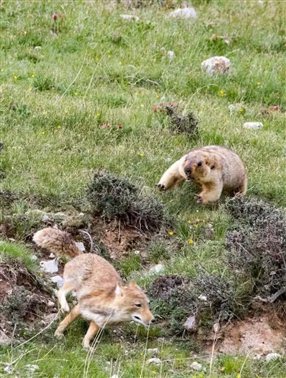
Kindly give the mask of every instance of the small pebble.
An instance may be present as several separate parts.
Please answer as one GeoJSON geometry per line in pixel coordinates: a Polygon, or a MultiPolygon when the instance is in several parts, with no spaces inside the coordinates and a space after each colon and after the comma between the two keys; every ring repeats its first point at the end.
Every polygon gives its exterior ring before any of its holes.
{"type": "Polygon", "coordinates": [[[157,364],[155,365],[161,364],[161,360],[159,358],[153,357],[155,358],[151,358],[147,360],[147,364],[157,364]]]}
{"type": "Polygon", "coordinates": [[[167,56],[170,61],[173,61],[175,57],[175,55],[174,51],[169,50],[168,52],[167,50],[167,56]]]}
{"type": "Polygon", "coordinates": [[[170,19],[171,18],[184,19],[195,19],[197,18],[197,14],[195,9],[192,7],[187,7],[183,8],[180,8],[176,9],[169,14],[170,19]]]}
{"type": "Polygon", "coordinates": [[[148,350],[147,348],[147,353],[150,354],[155,355],[159,353],[159,348],[149,348],[148,350]]]}
{"type": "Polygon", "coordinates": [[[268,362],[276,360],[282,357],[279,353],[271,353],[267,354],[265,358],[266,362],[268,362]]]}
{"type": "Polygon", "coordinates": [[[243,125],[244,128],[249,129],[257,130],[262,128],[263,126],[264,125],[260,122],[245,122],[243,125]]]}
{"type": "Polygon", "coordinates": [[[54,283],[56,283],[58,288],[62,287],[64,283],[64,279],[59,275],[58,275],[51,277],[51,281],[54,283]]]}
{"type": "Polygon", "coordinates": [[[120,16],[123,20],[132,21],[138,21],[140,20],[138,16],[134,15],[122,14],[120,16]]]}
{"type": "Polygon", "coordinates": [[[159,263],[160,264],[155,265],[150,268],[149,273],[153,274],[154,273],[158,273],[163,272],[165,268],[164,269],[164,265],[159,263]]]}
{"type": "Polygon", "coordinates": [[[202,370],[202,366],[201,364],[197,362],[193,362],[190,366],[193,370],[197,371],[201,371],[202,370]]]}
{"type": "Polygon", "coordinates": [[[47,273],[57,273],[58,271],[58,261],[55,259],[51,260],[45,261],[44,260],[40,261],[40,264],[41,270],[47,273]]]}

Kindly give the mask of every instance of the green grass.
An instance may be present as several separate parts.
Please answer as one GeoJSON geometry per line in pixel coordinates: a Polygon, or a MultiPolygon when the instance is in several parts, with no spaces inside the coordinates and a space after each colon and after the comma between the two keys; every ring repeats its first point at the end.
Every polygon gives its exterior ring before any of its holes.
{"type": "MultiPolygon", "coordinates": [[[[167,194],[158,194],[154,186],[164,171],[172,162],[196,145],[220,144],[229,146],[239,153],[246,164],[249,177],[249,195],[257,195],[271,200],[279,206],[286,206],[285,186],[286,176],[285,113],[277,112],[267,116],[260,113],[263,107],[279,105],[286,110],[285,1],[265,1],[261,6],[255,1],[193,1],[199,15],[196,22],[171,21],[166,17],[168,10],[155,6],[133,10],[140,18],[140,22],[126,22],[118,16],[129,11],[120,7],[109,10],[107,1],[25,1],[3,1],[0,6],[0,67],[0,141],[4,143],[4,149],[0,153],[1,190],[9,190],[20,195],[10,209],[4,209],[2,215],[21,215],[35,205],[30,203],[30,197],[49,198],[58,209],[76,201],[85,201],[86,189],[92,178],[94,169],[107,169],[114,173],[126,175],[149,191],[159,195],[180,225],[172,231],[182,245],[178,253],[162,252],[167,273],[195,276],[197,267],[201,265],[214,272],[221,271],[221,258],[224,252],[223,239],[229,221],[222,207],[201,207],[192,199],[196,191],[186,186],[167,194]],[[193,111],[199,118],[199,139],[194,141],[183,135],[171,135],[164,115],[152,112],[152,105],[162,101],[179,101],[185,109],[193,111]],[[225,55],[232,61],[232,71],[227,77],[209,77],[202,72],[200,66],[202,61],[213,55],[225,55]],[[214,237],[205,243],[201,238],[201,226],[209,223],[214,226],[214,237]],[[245,130],[242,123],[253,120],[263,122],[264,128],[258,131],[245,130]],[[243,103],[245,113],[230,114],[227,106],[237,102],[243,103]],[[175,59],[171,63],[162,52],[162,48],[175,51],[175,59]],[[53,11],[63,15],[56,24],[51,19],[53,11]],[[230,39],[229,45],[212,35],[224,36],[230,39]],[[189,227],[198,220],[198,226],[189,227]]],[[[62,345],[50,340],[48,345],[30,344],[25,348],[3,350],[2,361],[9,361],[22,356],[15,364],[17,373],[24,377],[25,364],[34,362],[40,366],[39,377],[68,376],[81,376],[86,355],[78,344],[82,331],[78,331],[72,339],[72,328],[67,341],[62,345]]],[[[116,361],[124,377],[140,376],[145,338],[133,346],[105,336],[90,367],[90,376],[104,377],[111,376],[107,360],[116,361]]],[[[234,377],[245,376],[282,376],[282,363],[277,362],[267,365],[249,360],[229,358],[216,360],[212,376],[234,377]]],[[[190,358],[188,346],[174,344],[161,346],[167,362],[162,366],[162,376],[207,376],[209,371],[194,374],[190,369],[189,359],[175,362],[176,355],[190,358]]],[[[150,279],[142,276],[140,260],[136,256],[124,259],[121,268],[124,275],[137,278],[144,286],[150,279]]],[[[23,258],[30,265],[28,252],[23,252],[23,247],[4,242],[0,247],[5,254],[23,258]]],[[[150,259],[155,263],[160,262],[160,244],[150,249],[150,259]]],[[[147,366],[143,376],[160,376],[160,367],[147,366]]],[[[17,223],[22,236],[26,226],[17,223]]],[[[159,341],[154,338],[151,343],[157,348],[159,341]]]]}
{"type": "Polygon", "coordinates": [[[35,260],[32,259],[31,252],[23,245],[10,242],[0,241],[0,261],[9,259],[16,260],[22,263],[29,269],[33,270],[36,268],[36,264],[35,260]]]}

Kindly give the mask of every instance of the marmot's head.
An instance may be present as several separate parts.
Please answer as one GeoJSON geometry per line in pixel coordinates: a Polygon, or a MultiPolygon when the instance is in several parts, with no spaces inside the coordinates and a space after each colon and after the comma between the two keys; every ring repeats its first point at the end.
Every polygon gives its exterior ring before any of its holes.
{"type": "Polygon", "coordinates": [[[188,154],[185,160],[183,168],[187,178],[187,180],[194,180],[206,178],[212,175],[219,166],[217,159],[213,157],[206,153],[203,153],[196,151],[196,153],[192,153],[188,154]]]}

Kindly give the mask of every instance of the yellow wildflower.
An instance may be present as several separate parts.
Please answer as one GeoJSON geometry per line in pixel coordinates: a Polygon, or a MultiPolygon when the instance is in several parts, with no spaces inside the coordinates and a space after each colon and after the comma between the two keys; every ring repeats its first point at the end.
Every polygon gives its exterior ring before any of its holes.
{"type": "Polygon", "coordinates": [[[168,230],[168,234],[169,236],[173,236],[174,235],[174,231],[172,230],[168,230]]]}

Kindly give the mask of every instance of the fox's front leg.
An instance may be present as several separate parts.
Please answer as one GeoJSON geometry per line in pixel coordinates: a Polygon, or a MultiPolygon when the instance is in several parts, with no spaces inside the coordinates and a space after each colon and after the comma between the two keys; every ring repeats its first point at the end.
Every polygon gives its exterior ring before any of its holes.
{"type": "Polygon", "coordinates": [[[64,331],[70,323],[74,321],[80,314],[80,308],[78,304],[77,304],[64,319],[59,325],[56,330],[54,335],[59,338],[63,337],[63,333],[64,331]]]}
{"type": "Polygon", "coordinates": [[[90,347],[90,343],[91,341],[94,337],[97,332],[98,332],[99,328],[99,327],[95,322],[91,321],[87,332],[83,340],[83,346],[85,349],[89,349],[90,347]]]}
{"type": "Polygon", "coordinates": [[[157,186],[159,189],[164,191],[169,189],[176,185],[180,184],[180,183],[186,179],[182,176],[180,172],[181,163],[181,159],[171,165],[165,172],[162,176],[157,186]]]}
{"type": "Polygon", "coordinates": [[[223,188],[223,183],[221,182],[217,182],[219,183],[209,185],[205,184],[202,185],[202,191],[200,194],[196,196],[198,204],[199,203],[206,204],[211,202],[215,202],[218,201],[221,196],[223,188]]]}

